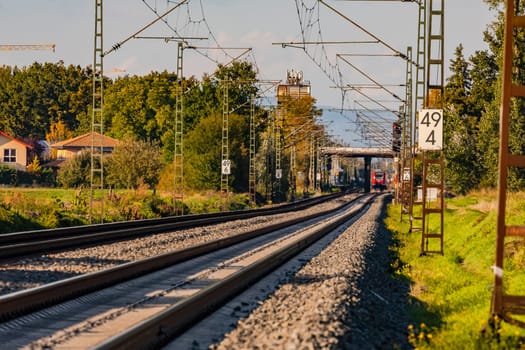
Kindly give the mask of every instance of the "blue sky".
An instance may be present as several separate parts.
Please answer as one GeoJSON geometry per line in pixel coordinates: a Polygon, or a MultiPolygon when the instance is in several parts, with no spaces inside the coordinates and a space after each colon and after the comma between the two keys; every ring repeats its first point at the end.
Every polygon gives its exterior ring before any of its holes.
{"type": "MultiPolygon", "coordinates": [[[[313,95],[321,106],[341,106],[341,94],[324,72],[298,48],[283,48],[275,43],[301,41],[296,0],[191,0],[189,8],[193,20],[200,21],[187,32],[194,36],[209,37],[208,27],[221,46],[240,49],[229,51],[232,56],[241,53],[243,48],[253,48],[247,59],[256,63],[262,80],[285,80],[287,69],[302,70],[305,79],[310,81],[313,95]]],[[[93,63],[94,0],[0,0],[0,44],[33,44],[56,43],[56,52],[36,51],[0,52],[0,64],[24,66],[36,62],[56,62],[61,60],[68,64],[85,66],[93,63]]],[[[326,2],[397,50],[404,53],[409,45],[416,47],[418,6],[414,3],[325,0],[326,2]]],[[[482,38],[482,32],[495,15],[482,0],[445,0],[445,63],[453,57],[455,47],[462,42],[467,57],[476,50],[486,48],[482,38]]],[[[107,75],[130,74],[146,74],[151,71],[176,70],[176,44],[158,40],[132,39],[104,59],[104,68],[107,75]]],[[[160,14],[167,9],[167,0],[104,0],[104,46],[105,50],[139,30],[156,17],[146,4],[156,8],[160,14]]],[[[361,58],[347,58],[359,68],[383,84],[395,84],[405,82],[405,63],[398,58],[379,57],[361,58]]],[[[364,40],[363,32],[321,4],[319,15],[319,27],[325,41],[364,40]]],[[[184,76],[194,75],[199,78],[205,73],[213,72],[215,63],[191,50],[184,50],[184,76]]],[[[330,60],[339,54],[373,52],[375,48],[352,44],[328,46],[330,60]]],[[[144,32],[144,36],[170,36],[174,33],[163,23],[159,22],[144,32]]],[[[363,77],[340,60],[345,81],[359,83],[363,77]]],[[[167,19],[173,27],[187,22],[186,11],[174,11],[167,19]]],[[[196,46],[216,45],[210,40],[195,40],[190,43],[196,46]]],[[[216,51],[205,51],[224,63],[227,58],[218,56],[216,51]]],[[[307,6],[315,5],[316,0],[301,0],[307,6]]],[[[333,132],[342,132],[342,125],[333,132]]],[[[319,29],[313,26],[314,33],[319,29]]]]}

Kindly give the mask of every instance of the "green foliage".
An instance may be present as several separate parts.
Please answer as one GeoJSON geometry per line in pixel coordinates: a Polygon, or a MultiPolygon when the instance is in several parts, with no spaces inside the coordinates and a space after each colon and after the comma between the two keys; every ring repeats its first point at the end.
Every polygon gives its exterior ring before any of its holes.
{"type": "Polygon", "coordinates": [[[159,139],[160,135],[173,125],[171,121],[173,115],[164,112],[163,107],[173,105],[175,101],[170,97],[174,92],[173,82],[176,77],[165,72],[161,74],[153,73],[145,77],[134,76],[117,79],[114,84],[107,89],[105,96],[104,113],[109,122],[108,129],[108,134],[118,139],[129,137],[142,141],[159,139]]]}
{"type": "Polygon", "coordinates": [[[235,111],[236,114],[249,115],[251,97],[257,93],[257,89],[254,84],[256,77],[256,73],[252,64],[245,61],[234,61],[231,65],[227,66],[219,65],[214,75],[217,80],[216,81],[215,89],[219,101],[223,101],[225,88],[227,89],[228,96],[229,110],[235,111]]]}
{"type": "Polygon", "coordinates": [[[62,167],[59,169],[57,177],[57,182],[62,186],[66,188],[89,187],[91,186],[91,153],[87,151],[82,151],[74,157],[65,161],[62,167]]]}
{"type": "MultiPolygon", "coordinates": [[[[0,188],[0,233],[4,233],[87,224],[88,220],[90,188],[79,188],[74,190],[41,188],[0,188]]],[[[158,218],[179,215],[176,211],[170,196],[159,195],[142,187],[136,190],[113,190],[105,192],[105,222],[125,221],[129,220],[158,218]]],[[[182,208],[185,214],[195,214],[213,212],[218,212],[222,210],[241,210],[249,207],[249,197],[245,194],[231,194],[226,197],[217,192],[200,192],[193,195],[186,195],[183,204],[177,202],[177,208],[182,208]]]]}
{"type": "MultiPolygon", "coordinates": [[[[230,121],[228,131],[229,157],[233,164],[229,187],[236,192],[246,191],[248,186],[249,126],[252,98],[258,93],[256,69],[251,63],[237,60],[228,66],[219,65],[214,73],[203,75],[202,79],[177,77],[173,72],[152,72],[144,76],[128,76],[114,80],[104,78],[104,129],[106,134],[121,140],[128,138],[155,146],[154,151],[159,147],[164,167],[173,162],[174,156],[175,105],[182,100],[184,115],[184,173],[191,189],[217,189],[220,185],[220,147],[221,135],[220,124],[203,131],[207,138],[200,137],[194,129],[211,122],[205,120],[221,116],[227,109],[230,121]],[[184,94],[179,94],[179,83],[184,94]]],[[[51,143],[91,131],[92,105],[92,68],[67,67],[60,61],[56,64],[36,64],[22,68],[0,67],[0,128],[31,144],[46,137],[51,143]]],[[[135,158],[127,162],[132,171],[125,171],[125,157],[116,153],[122,158],[104,165],[106,182],[117,187],[136,188],[141,182],[153,187],[158,183],[156,156],[148,158],[154,162],[139,173],[135,158]]],[[[312,107],[316,100],[309,98],[298,101],[290,101],[287,116],[301,115],[302,120],[293,122],[293,127],[302,129],[294,134],[297,147],[297,163],[303,173],[307,173],[308,164],[307,157],[310,133],[317,132],[313,117],[321,112],[312,107]]],[[[66,188],[90,185],[90,160],[86,153],[65,163],[58,173],[58,183],[66,188]]],[[[260,135],[268,128],[268,112],[255,105],[256,147],[261,147],[260,135]]],[[[263,166],[275,159],[274,149],[268,147],[257,155],[263,166]]],[[[273,181],[275,171],[269,172],[269,166],[259,177],[258,187],[263,187],[273,181]]],[[[12,174],[5,172],[0,178],[4,177],[4,183],[19,184],[24,174],[12,174]]],[[[283,199],[288,188],[287,164],[283,164],[284,178],[280,186],[283,192],[279,194],[283,199]]],[[[286,132],[292,132],[289,124],[286,132]]],[[[282,163],[286,163],[285,154],[282,163]]]]}
{"type": "MultiPolygon", "coordinates": [[[[128,191],[120,193],[112,192],[109,196],[109,206],[106,215],[108,221],[126,221],[165,217],[175,215],[175,208],[166,200],[152,194],[148,194],[143,191],[128,191]]],[[[183,209],[186,214],[188,209],[183,209]]]]}
{"type": "Polygon", "coordinates": [[[495,95],[485,91],[493,91],[497,69],[493,61],[493,57],[485,52],[478,52],[472,57],[470,62],[466,61],[463,55],[463,45],[456,47],[455,57],[451,62],[450,69],[452,74],[447,80],[444,103],[446,107],[445,130],[445,141],[446,171],[447,183],[452,191],[462,194],[477,188],[481,185],[489,185],[480,175],[487,172],[489,168],[493,168],[493,164],[487,164],[493,153],[489,152],[491,145],[482,142],[492,142],[486,139],[486,134],[493,131],[482,121],[487,121],[491,115],[487,101],[492,101],[495,95]],[[484,140],[480,142],[481,134],[484,140]]]}
{"type": "Polygon", "coordinates": [[[0,202],[0,233],[8,233],[12,232],[34,230],[43,228],[42,226],[31,220],[11,210],[10,211],[10,206],[0,202]]]}
{"type": "Polygon", "coordinates": [[[90,69],[82,69],[78,66],[64,66],[63,61],[55,64],[49,63],[42,64],[35,63],[29,67],[21,68],[2,67],[2,78],[0,82],[0,130],[6,131],[13,136],[21,138],[33,137],[39,139],[43,139],[50,128],[51,123],[62,120],[70,130],[75,129],[77,125],[76,115],[83,112],[91,102],[90,69]]]}
{"type": "Polygon", "coordinates": [[[0,184],[7,185],[15,185],[17,182],[17,173],[18,173],[16,169],[8,167],[9,166],[0,166],[0,184]]]}
{"type": "Polygon", "coordinates": [[[444,151],[446,158],[446,180],[449,187],[452,191],[460,194],[464,194],[478,186],[480,181],[480,173],[481,169],[475,143],[476,139],[469,125],[454,111],[450,111],[447,117],[447,121],[445,127],[445,143],[447,146],[444,151]]]}
{"type": "Polygon", "coordinates": [[[184,172],[185,170],[185,185],[190,188],[206,190],[216,190],[220,189],[221,173],[221,165],[222,115],[216,113],[202,119],[197,125],[195,129],[189,132],[186,138],[185,157],[184,172]]]}
{"type": "Polygon", "coordinates": [[[112,154],[107,159],[105,167],[106,171],[106,183],[111,186],[117,188],[136,189],[143,184],[147,184],[150,188],[154,188],[159,181],[160,171],[162,168],[162,164],[160,156],[160,149],[157,143],[145,142],[129,138],[117,145],[112,154]]]}
{"type": "MultiPolygon", "coordinates": [[[[399,205],[389,206],[386,224],[400,242],[395,248],[399,260],[396,275],[410,280],[412,285],[410,297],[411,305],[409,310],[413,322],[409,329],[409,341],[419,349],[519,349],[525,335],[523,330],[504,323],[501,328],[499,342],[486,333],[482,333],[490,319],[490,304],[494,279],[491,267],[495,262],[496,198],[495,193],[480,192],[447,200],[444,229],[445,235],[444,256],[436,255],[420,256],[421,233],[408,233],[409,223],[405,215],[405,221],[399,223],[400,211],[399,205]]],[[[517,254],[519,250],[514,250],[515,254],[508,253],[506,258],[509,263],[505,268],[505,280],[507,291],[514,291],[521,295],[525,289],[525,273],[523,269],[523,255],[517,254]]],[[[509,201],[509,220],[525,221],[525,194],[521,192],[512,195],[509,201]]],[[[437,227],[439,218],[430,216],[429,229],[437,227]]],[[[522,241],[519,252],[523,250],[522,241]]]]}
{"type": "Polygon", "coordinates": [[[481,187],[495,187],[497,184],[497,168],[498,160],[499,138],[499,106],[493,102],[482,115],[479,127],[480,130],[477,142],[478,151],[482,158],[480,163],[482,170],[479,174],[481,187]]]}
{"type": "Polygon", "coordinates": [[[198,214],[214,212],[219,212],[225,210],[241,210],[249,208],[249,197],[245,194],[229,194],[226,198],[217,192],[211,191],[207,191],[194,194],[185,200],[186,203],[190,212],[194,214],[198,214]]]}
{"type": "Polygon", "coordinates": [[[0,166],[0,184],[3,185],[19,186],[22,185],[40,185],[53,186],[55,183],[55,176],[52,169],[40,167],[39,163],[34,163],[33,166],[28,169],[29,171],[24,171],[18,170],[5,166],[0,166]]]}
{"type": "MultiPolygon", "coordinates": [[[[455,58],[451,61],[450,68],[452,75],[448,78],[445,93],[445,147],[447,183],[451,189],[459,193],[466,193],[471,190],[487,187],[495,187],[497,184],[500,112],[501,108],[501,79],[499,75],[503,66],[503,57],[502,53],[504,20],[502,2],[498,0],[484,1],[498,11],[498,16],[484,33],[484,38],[490,49],[486,51],[476,51],[467,62],[463,56],[463,48],[461,44],[456,48],[455,58]]],[[[510,106],[510,124],[509,149],[512,154],[523,154],[525,150],[525,103],[520,99],[513,99],[510,106]]],[[[511,168],[509,172],[508,184],[510,190],[517,191],[525,188],[525,171],[521,169],[511,168]]],[[[513,84],[525,85],[525,61],[521,55],[515,55],[513,65],[513,84]]],[[[525,33],[521,30],[515,34],[514,52],[525,52],[525,33]]],[[[519,11],[523,12],[525,5],[518,2],[519,11]]]]}
{"type": "MultiPolygon", "coordinates": [[[[85,223],[82,219],[76,216],[69,203],[58,199],[54,195],[48,196],[36,196],[30,195],[35,192],[30,190],[22,191],[17,189],[4,192],[2,202],[0,205],[0,221],[5,222],[5,228],[0,231],[3,233],[48,228],[53,228],[80,225],[85,223]]],[[[46,190],[39,190],[49,195],[50,192],[46,190]]]]}
{"type": "MultiPolygon", "coordinates": [[[[185,183],[191,189],[216,190],[220,189],[222,149],[222,114],[216,113],[204,118],[199,122],[194,130],[189,132],[186,139],[185,155],[185,183]]],[[[235,192],[247,191],[248,181],[249,151],[249,120],[244,116],[231,113],[228,117],[229,131],[229,158],[232,163],[229,181],[235,192]]]]}

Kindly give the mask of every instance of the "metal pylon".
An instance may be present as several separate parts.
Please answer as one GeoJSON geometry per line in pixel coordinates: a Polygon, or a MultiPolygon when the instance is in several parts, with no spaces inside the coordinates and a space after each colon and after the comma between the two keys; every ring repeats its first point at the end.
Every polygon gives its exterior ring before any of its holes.
{"type": "Polygon", "coordinates": [[[98,222],[103,222],[104,218],[104,183],[103,160],[103,137],[104,133],[103,122],[103,30],[103,4],[102,0],[95,0],[95,22],[94,45],[93,82],[92,110],[91,131],[91,152],[90,191],[90,205],[89,220],[91,224],[95,221],[94,217],[95,213],[94,206],[96,201],[100,202],[99,218],[98,222]]]}
{"type": "Polygon", "coordinates": [[[403,215],[410,215],[410,209],[412,197],[412,187],[411,182],[413,177],[412,170],[413,144],[412,133],[413,125],[413,111],[412,107],[413,101],[413,96],[412,92],[413,84],[412,55],[412,47],[407,47],[406,77],[405,106],[402,125],[403,126],[402,137],[401,159],[399,168],[398,179],[400,186],[400,196],[399,200],[401,204],[401,215],[400,219],[403,220],[403,215]]]}
{"type": "Polygon", "coordinates": [[[272,168],[273,156],[272,157],[273,150],[273,133],[272,135],[273,129],[273,115],[274,114],[270,113],[270,122],[267,123],[266,150],[266,173],[265,180],[266,202],[270,204],[272,200],[273,180],[272,168]]]}
{"type": "Polygon", "coordinates": [[[290,175],[289,173],[290,181],[290,200],[293,201],[296,199],[296,185],[297,187],[296,180],[296,171],[297,173],[296,164],[296,149],[295,144],[292,144],[290,151],[290,175]]]}
{"type": "Polygon", "coordinates": [[[274,141],[275,149],[275,174],[276,184],[275,193],[276,197],[280,195],[282,189],[281,184],[282,175],[283,171],[282,166],[282,157],[283,129],[282,131],[284,118],[283,115],[283,107],[278,105],[275,111],[275,120],[274,127],[275,143],[274,141]]]}
{"type": "MultiPolygon", "coordinates": [[[[416,54],[416,61],[417,65],[416,70],[415,104],[413,120],[417,119],[417,111],[425,106],[426,88],[426,76],[425,72],[426,68],[427,30],[427,6],[428,0],[420,0],[418,6],[419,6],[418,19],[418,36],[416,54]]],[[[422,201],[417,199],[417,190],[415,182],[416,175],[421,175],[421,171],[415,171],[418,167],[417,161],[421,162],[421,154],[417,154],[418,124],[416,121],[413,125],[412,145],[410,163],[410,200],[409,204],[410,226],[410,232],[416,232],[423,231],[422,214],[422,201]]]]}
{"type": "Polygon", "coordinates": [[[519,237],[525,237],[525,225],[507,225],[506,218],[511,217],[506,208],[508,187],[508,175],[510,167],[525,168],[525,154],[513,154],[509,149],[509,143],[512,99],[525,98],[525,85],[517,85],[513,80],[513,59],[515,54],[519,55],[514,44],[515,36],[523,32],[525,25],[525,18],[515,6],[514,0],[506,0],[506,7],[503,54],[502,89],[500,116],[500,138],[498,172],[499,176],[498,187],[497,239],[496,244],[496,260],[493,268],[494,272],[495,283],[492,298],[491,313],[508,322],[525,328],[525,320],[515,318],[516,315],[525,315],[525,295],[515,295],[508,294],[504,291],[508,288],[508,279],[505,285],[504,276],[505,242],[509,239],[515,239],[519,237]]]}
{"type": "Polygon", "coordinates": [[[310,140],[309,169],[309,181],[308,190],[311,191],[311,190],[315,191],[315,151],[316,145],[315,141],[316,141],[313,135],[310,136],[310,140]]]}
{"type": "Polygon", "coordinates": [[[228,195],[228,181],[230,172],[230,168],[231,164],[229,158],[229,128],[228,124],[229,116],[228,90],[229,86],[227,76],[226,79],[222,81],[223,93],[223,104],[222,127],[221,157],[221,193],[226,196],[228,195]]]}
{"type": "Polygon", "coordinates": [[[176,91],[177,93],[175,105],[174,141],[174,175],[173,202],[176,214],[177,215],[184,215],[183,198],[184,183],[183,172],[183,48],[183,42],[178,42],[177,49],[177,82],[176,91]]]}
{"type": "Polygon", "coordinates": [[[320,139],[317,139],[316,144],[315,166],[314,175],[314,182],[315,180],[314,190],[318,192],[321,191],[321,146],[320,142],[321,143],[320,139]]]}
{"type": "Polygon", "coordinates": [[[251,100],[250,111],[250,124],[249,163],[249,192],[250,204],[255,207],[256,204],[256,178],[255,157],[256,153],[255,126],[255,98],[252,94],[251,100]]]}
{"type": "MultiPolygon", "coordinates": [[[[438,253],[443,254],[444,234],[444,155],[442,149],[438,151],[423,151],[423,157],[422,164],[423,168],[422,185],[422,221],[421,254],[432,253],[438,253]],[[429,224],[430,215],[435,215],[439,216],[437,229],[431,230],[429,224]],[[432,203],[428,200],[429,190],[435,189],[437,195],[436,199],[438,203],[432,203]],[[430,239],[439,239],[439,249],[429,245],[430,239]]],[[[425,99],[425,108],[442,108],[442,103],[444,87],[444,0],[429,0],[429,12],[427,50],[427,68],[426,72],[427,90],[427,95],[425,99]]]]}

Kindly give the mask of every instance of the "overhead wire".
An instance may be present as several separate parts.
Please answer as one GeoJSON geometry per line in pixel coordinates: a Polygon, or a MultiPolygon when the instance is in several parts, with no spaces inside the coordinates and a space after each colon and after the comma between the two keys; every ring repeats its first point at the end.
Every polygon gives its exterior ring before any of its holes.
{"type": "MultiPolygon", "coordinates": [[[[179,12],[175,21],[175,26],[171,24],[166,20],[162,20],[166,27],[178,36],[182,38],[186,36],[190,37],[207,36],[214,46],[204,47],[194,50],[201,56],[216,64],[223,64],[224,62],[219,59],[218,56],[213,57],[210,53],[213,50],[218,50],[228,60],[240,59],[240,58],[229,53],[227,48],[221,46],[211,28],[205,14],[205,9],[202,0],[199,0],[196,6],[192,6],[197,0],[190,0],[185,2],[184,17],[179,12]]],[[[141,0],[149,10],[158,15],[155,1],[155,7],[148,4],[147,0],[141,0]]],[[[256,60],[251,61],[258,72],[259,70],[256,60]]],[[[173,1],[167,0],[168,5],[175,2],[173,1]]],[[[194,44],[189,46],[195,48],[194,44]]],[[[251,57],[254,58],[253,54],[251,57]]]]}
{"type": "MultiPolygon", "coordinates": [[[[364,93],[360,87],[353,87],[349,84],[344,83],[346,77],[341,68],[342,68],[339,61],[344,62],[356,70],[367,79],[375,84],[381,89],[401,103],[406,102],[385,85],[380,83],[355,65],[350,62],[342,56],[353,56],[351,54],[336,54],[335,62],[330,61],[323,37],[321,22],[320,3],[346,20],[358,29],[373,39],[372,43],[385,47],[393,53],[391,54],[384,54],[384,56],[395,56],[407,60],[407,56],[379,37],[322,0],[317,0],[314,4],[309,6],[305,4],[305,0],[295,0],[297,14],[299,19],[300,31],[303,41],[303,45],[297,45],[296,47],[302,48],[305,53],[339,89],[341,93],[341,110],[345,109],[345,105],[349,99],[348,90],[361,95],[371,102],[376,104],[383,108],[386,113],[392,113],[397,116],[396,112],[392,111],[380,102],[364,93]],[[315,43],[318,38],[316,46],[312,49],[308,46],[315,43]]],[[[404,86],[401,84],[395,85],[391,86],[404,86]]],[[[405,2],[416,2],[414,1],[402,1],[405,2]]],[[[363,84],[362,88],[366,88],[363,84]]]]}

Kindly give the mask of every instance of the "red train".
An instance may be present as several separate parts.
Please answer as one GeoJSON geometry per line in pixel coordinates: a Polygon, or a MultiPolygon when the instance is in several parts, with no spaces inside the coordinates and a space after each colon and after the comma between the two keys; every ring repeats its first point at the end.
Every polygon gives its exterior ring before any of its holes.
{"type": "Polygon", "coordinates": [[[386,171],[376,170],[371,172],[371,184],[373,189],[382,191],[386,189],[387,187],[387,180],[386,171]]]}

